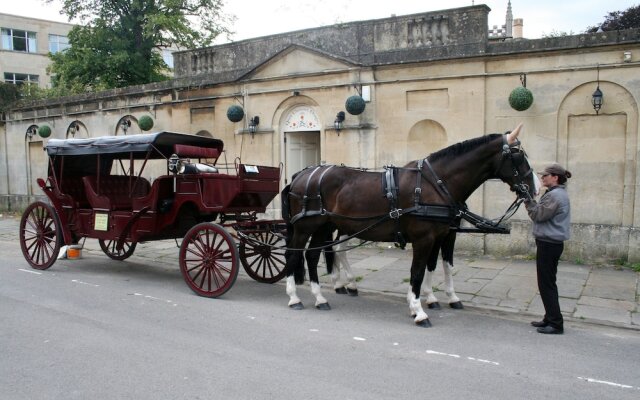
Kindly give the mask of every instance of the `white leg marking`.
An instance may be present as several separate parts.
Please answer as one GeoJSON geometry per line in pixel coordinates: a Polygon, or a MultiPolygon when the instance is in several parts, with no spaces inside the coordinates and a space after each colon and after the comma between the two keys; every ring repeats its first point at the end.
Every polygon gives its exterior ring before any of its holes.
{"type": "Polygon", "coordinates": [[[433,292],[433,276],[435,274],[431,271],[426,270],[426,274],[425,279],[425,283],[423,287],[425,291],[426,299],[426,303],[429,304],[437,303],[438,301],[433,292]]]}
{"type": "Polygon", "coordinates": [[[418,323],[429,318],[422,308],[419,297],[417,299],[415,295],[410,288],[407,295],[407,299],[409,304],[410,311],[412,316],[415,316],[414,322],[418,323]]]}
{"type": "Polygon", "coordinates": [[[294,278],[294,276],[288,276],[286,282],[286,292],[289,296],[290,298],[288,305],[290,306],[294,304],[301,303],[301,300],[298,298],[296,290],[296,286],[294,278]]]}
{"type": "Polygon", "coordinates": [[[317,306],[320,304],[328,303],[328,301],[322,296],[321,291],[321,287],[318,283],[312,282],[310,284],[312,294],[316,297],[316,301],[315,305],[317,306]]]}
{"type": "Polygon", "coordinates": [[[460,301],[456,294],[454,289],[453,278],[452,265],[449,263],[443,260],[442,264],[443,266],[445,282],[445,292],[449,299],[449,303],[455,303],[460,301]]]}
{"type": "MultiPolygon", "coordinates": [[[[347,280],[347,284],[342,284],[342,286],[353,290],[357,290],[357,286],[355,280],[350,264],[347,258],[346,251],[341,251],[346,247],[348,242],[343,242],[336,246],[336,263],[339,267],[344,267],[344,272],[347,280]]],[[[347,235],[341,235],[339,239],[340,240],[346,239],[347,235]]]]}

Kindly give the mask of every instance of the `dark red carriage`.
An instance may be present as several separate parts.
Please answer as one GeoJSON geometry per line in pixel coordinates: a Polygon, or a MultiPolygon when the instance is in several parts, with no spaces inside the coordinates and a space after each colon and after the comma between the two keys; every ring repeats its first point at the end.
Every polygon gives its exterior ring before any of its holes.
{"type": "Polygon", "coordinates": [[[45,148],[49,157],[48,178],[38,180],[39,185],[50,200],[50,204],[36,200],[25,211],[20,222],[20,239],[22,251],[28,263],[35,269],[47,269],[56,261],[63,247],[77,244],[88,238],[98,239],[102,251],[112,259],[123,260],[131,256],[140,242],[183,237],[179,252],[180,269],[185,280],[191,289],[201,296],[216,297],[225,293],[235,283],[240,261],[249,275],[258,281],[275,282],[283,277],[284,253],[276,248],[284,243],[283,234],[284,226],[281,221],[258,220],[257,214],[265,212],[267,206],[279,192],[280,168],[242,164],[238,159],[231,165],[221,166],[218,160],[223,150],[223,141],[216,139],[168,132],[150,134],[101,137],[87,139],[49,140],[45,148]],[[244,232],[238,246],[234,239],[233,231],[244,232]],[[157,176],[150,182],[148,177],[155,172],[157,176]]]}

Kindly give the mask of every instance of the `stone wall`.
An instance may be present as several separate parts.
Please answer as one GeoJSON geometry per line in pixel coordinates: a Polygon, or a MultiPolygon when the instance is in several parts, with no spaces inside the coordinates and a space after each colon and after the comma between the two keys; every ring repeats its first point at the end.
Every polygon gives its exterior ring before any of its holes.
{"type": "MultiPolygon", "coordinates": [[[[640,203],[638,154],[639,116],[640,30],[532,40],[488,41],[486,37],[487,7],[472,7],[306,30],[180,53],[175,59],[179,77],[169,81],[29,104],[8,113],[6,125],[0,124],[0,197],[5,208],[20,208],[40,194],[33,180],[47,172],[42,150],[45,140],[25,136],[29,125],[49,124],[53,129],[52,137],[64,138],[71,123],[81,122],[83,136],[122,135],[119,123],[125,116],[135,121],[146,114],[154,119],[154,129],[212,135],[225,141],[226,156],[230,162],[237,156],[250,163],[287,166],[286,119],[295,110],[308,107],[318,119],[319,161],[376,169],[388,164],[400,165],[451,144],[486,133],[505,132],[523,121],[525,125],[522,140],[535,170],[554,160],[565,164],[575,174],[568,185],[573,207],[573,237],[567,244],[565,257],[586,260],[601,258],[640,260],[640,215],[635,206],[640,203]],[[371,93],[364,112],[356,116],[347,114],[343,130],[337,133],[332,126],[337,112],[345,109],[345,99],[365,88],[371,93]],[[511,109],[507,100],[511,91],[521,85],[520,77],[526,74],[527,87],[534,93],[534,104],[522,113],[511,109]],[[231,124],[225,112],[233,104],[244,106],[245,120],[231,124]],[[591,95],[598,84],[606,100],[597,116],[591,105],[591,95]],[[255,115],[261,118],[257,134],[248,136],[247,120],[255,115]]],[[[534,248],[527,215],[521,209],[512,219],[512,235],[459,235],[458,248],[496,254],[531,254],[534,248]]],[[[490,181],[477,190],[468,201],[471,210],[493,219],[500,216],[514,198],[503,183],[490,181]]],[[[279,217],[277,198],[269,210],[269,217],[279,217]]],[[[134,122],[128,134],[141,132],[134,122]]]]}

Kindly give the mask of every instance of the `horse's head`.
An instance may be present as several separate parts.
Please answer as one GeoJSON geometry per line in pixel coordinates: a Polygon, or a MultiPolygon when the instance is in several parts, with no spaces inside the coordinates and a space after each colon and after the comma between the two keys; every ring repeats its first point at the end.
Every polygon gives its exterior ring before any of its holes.
{"type": "Polygon", "coordinates": [[[531,199],[536,196],[540,187],[540,182],[530,165],[525,152],[522,148],[520,140],[518,138],[522,128],[522,124],[519,124],[513,131],[503,135],[503,141],[500,158],[495,174],[497,178],[508,184],[512,191],[516,192],[519,198],[531,199]]]}

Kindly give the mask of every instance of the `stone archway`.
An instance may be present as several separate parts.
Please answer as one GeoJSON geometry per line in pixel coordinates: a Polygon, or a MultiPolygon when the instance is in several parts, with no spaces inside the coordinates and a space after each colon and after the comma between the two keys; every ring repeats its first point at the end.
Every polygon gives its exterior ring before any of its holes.
{"type": "Polygon", "coordinates": [[[406,151],[404,160],[408,161],[423,158],[436,151],[446,147],[447,143],[447,135],[443,126],[434,120],[426,119],[418,122],[411,127],[407,136],[406,151]]]}
{"type": "Polygon", "coordinates": [[[567,94],[560,106],[558,116],[557,154],[548,158],[547,162],[557,161],[565,165],[573,174],[568,186],[572,200],[572,223],[579,223],[617,225],[638,225],[638,217],[634,215],[637,194],[636,190],[638,113],[637,103],[633,97],[624,87],[612,82],[600,81],[599,85],[604,95],[604,105],[597,116],[591,105],[591,97],[597,82],[590,82],[577,87],[567,94]]]}

